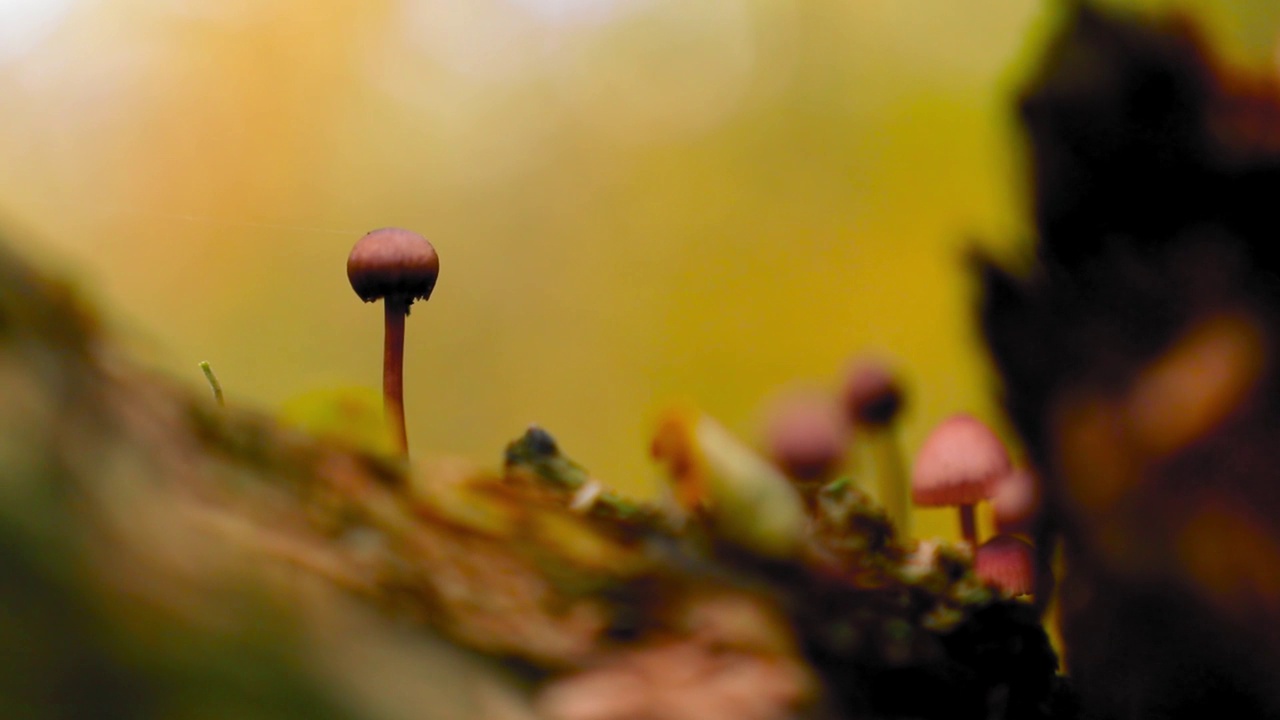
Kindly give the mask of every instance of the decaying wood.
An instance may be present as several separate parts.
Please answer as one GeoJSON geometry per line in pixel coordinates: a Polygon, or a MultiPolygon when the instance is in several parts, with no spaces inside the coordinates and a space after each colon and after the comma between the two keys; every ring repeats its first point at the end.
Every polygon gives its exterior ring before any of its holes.
{"type": "Polygon", "coordinates": [[[1059,593],[1065,654],[1087,717],[1200,718],[1229,708],[1238,717],[1280,716],[1280,686],[1273,681],[1280,655],[1280,481],[1275,454],[1280,438],[1280,344],[1280,268],[1273,248],[1280,233],[1280,88],[1273,65],[1234,69],[1217,56],[1203,34],[1184,18],[1147,19],[1111,14],[1079,2],[1073,8],[1021,104],[1035,182],[1036,247],[1024,263],[983,263],[983,324],[1011,416],[1042,479],[1045,502],[1036,545],[1046,558],[1060,545],[1064,569],[1059,593]]]}
{"type": "Polygon", "coordinates": [[[509,455],[505,470],[439,459],[410,467],[288,430],[252,410],[220,406],[124,359],[69,287],[45,278],[5,252],[0,261],[0,565],[6,591],[0,598],[0,714],[35,718],[115,716],[358,717],[734,718],[835,717],[1051,717],[1062,709],[1053,656],[1029,604],[1001,599],[974,579],[962,554],[910,557],[879,512],[853,491],[833,491],[802,556],[782,561],[721,545],[707,527],[666,523],[659,509],[626,503],[609,494],[582,510],[544,466],[509,455]]]}

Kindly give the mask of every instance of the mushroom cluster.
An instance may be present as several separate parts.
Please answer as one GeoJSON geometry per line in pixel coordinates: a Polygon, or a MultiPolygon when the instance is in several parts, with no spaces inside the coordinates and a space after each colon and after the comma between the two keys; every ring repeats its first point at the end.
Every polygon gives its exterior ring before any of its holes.
{"type": "Polygon", "coordinates": [[[912,494],[915,504],[926,507],[957,507],[960,516],[961,534],[973,552],[976,575],[1010,595],[1030,594],[1035,575],[1032,547],[1023,537],[1030,531],[1038,502],[1037,483],[1028,469],[1013,467],[1008,451],[997,435],[981,421],[967,414],[959,414],[948,418],[934,428],[920,449],[913,469],[912,494]],[[996,535],[979,545],[976,505],[990,500],[996,535]]]}
{"type": "Polygon", "coordinates": [[[767,407],[762,444],[767,455],[795,484],[811,509],[815,507],[819,489],[843,475],[848,475],[857,464],[856,451],[863,447],[869,450],[878,477],[877,498],[900,535],[910,535],[908,489],[897,438],[896,423],[905,403],[905,394],[898,379],[885,363],[867,358],[858,358],[850,363],[837,392],[799,390],[786,393],[767,407]]]}

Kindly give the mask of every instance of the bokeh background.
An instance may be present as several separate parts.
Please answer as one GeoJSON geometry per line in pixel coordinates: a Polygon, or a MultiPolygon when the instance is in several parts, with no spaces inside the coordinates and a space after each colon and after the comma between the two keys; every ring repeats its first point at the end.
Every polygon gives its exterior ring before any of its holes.
{"type": "MultiPolygon", "coordinates": [[[[393,224],[414,229],[434,241],[442,260],[442,276],[431,303],[416,307],[408,325],[406,393],[410,442],[416,455],[460,454],[497,466],[503,445],[536,421],[604,481],[638,494],[654,491],[656,474],[645,453],[655,416],[672,399],[691,399],[750,440],[771,397],[797,384],[834,388],[849,357],[869,352],[897,366],[912,392],[902,436],[910,452],[935,422],[955,411],[970,411],[1003,429],[972,318],[973,290],[960,259],[971,244],[1016,253],[1029,236],[1022,151],[1011,108],[1064,3],[1023,0],[934,1],[862,0],[0,0],[0,226],[19,251],[71,279],[101,308],[116,336],[142,361],[199,389],[198,361],[211,361],[230,400],[273,411],[310,392],[380,385],[381,310],[357,301],[344,275],[346,253],[365,230],[393,224]]],[[[1144,11],[1183,7],[1235,61],[1274,72],[1280,2],[1121,2],[1144,11]]],[[[922,532],[954,532],[951,515],[925,513],[922,532]]]]}

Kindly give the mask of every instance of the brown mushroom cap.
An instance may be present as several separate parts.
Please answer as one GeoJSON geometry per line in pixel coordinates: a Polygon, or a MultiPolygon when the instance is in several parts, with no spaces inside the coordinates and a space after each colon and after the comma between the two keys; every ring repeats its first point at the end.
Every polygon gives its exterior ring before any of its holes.
{"type": "Polygon", "coordinates": [[[851,422],[874,427],[883,426],[891,422],[901,410],[904,402],[903,391],[899,382],[890,369],[882,363],[871,360],[859,360],[850,365],[842,393],[846,416],[851,422]]]}
{"type": "Polygon", "coordinates": [[[357,241],[348,258],[347,267],[348,278],[357,295],[367,303],[388,297],[398,297],[410,304],[415,300],[427,300],[433,291],[439,273],[439,260],[435,249],[425,238],[408,230],[397,228],[383,228],[370,232],[357,241]]]}
{"type": "Polygon", "coordinates": [[[939,424],[926,439],[917,456],[912,475],[912,498],[914,503],[921,506],[945,506],[972,505],[990,496],[993,482],[1010,471],[1010,460],[1007,450],[992,430],[972,416],[962,414],[953,416],[939,424]]]}

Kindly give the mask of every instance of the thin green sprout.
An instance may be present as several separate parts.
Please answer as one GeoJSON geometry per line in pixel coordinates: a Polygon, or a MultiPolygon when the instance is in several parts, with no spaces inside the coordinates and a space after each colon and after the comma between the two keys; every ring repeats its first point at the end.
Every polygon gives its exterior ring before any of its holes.
{"type": "Polygon", "coordinates": [[[222,389],[220,384],[210,365],[207,361],[201,361],[199,365],[211,389],[213,396],[219,407],[225,407],[225,402],[222,389]]]}

